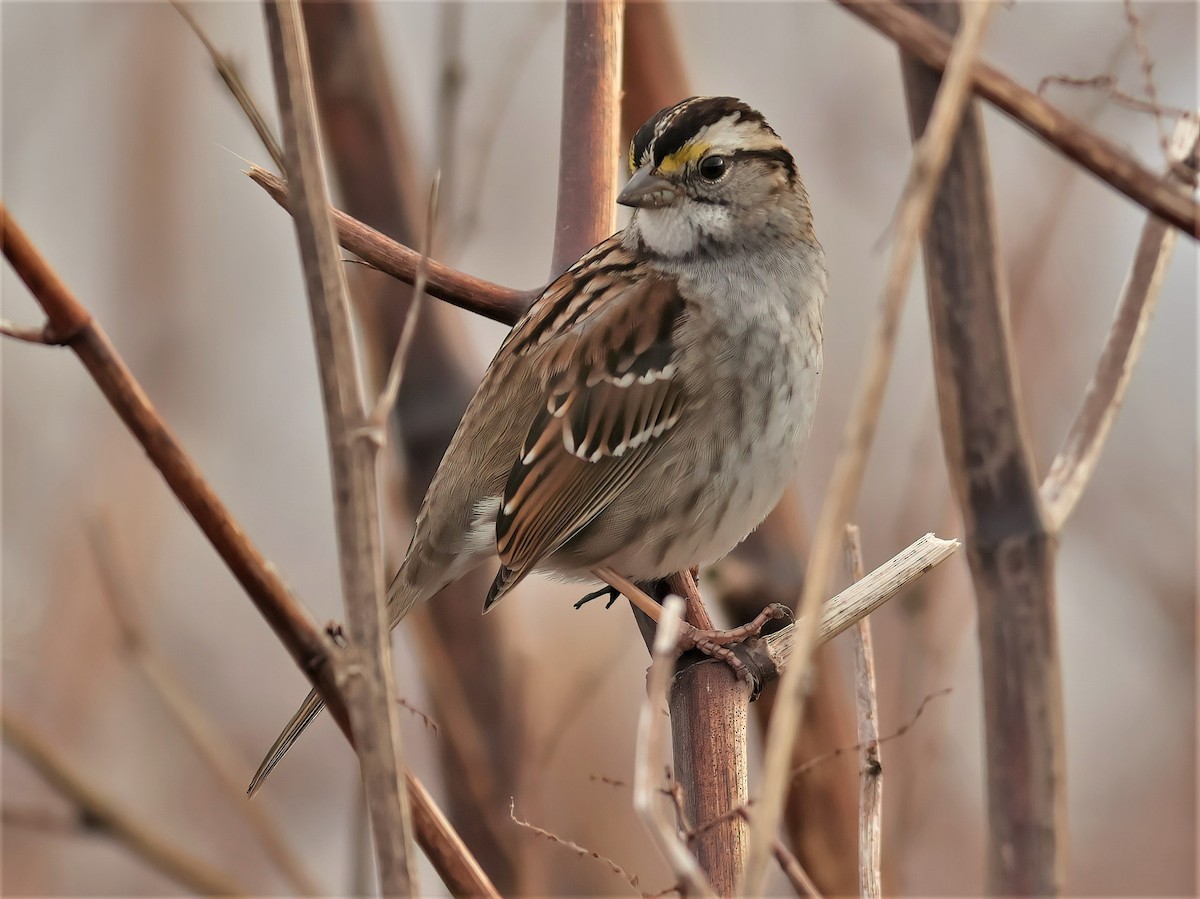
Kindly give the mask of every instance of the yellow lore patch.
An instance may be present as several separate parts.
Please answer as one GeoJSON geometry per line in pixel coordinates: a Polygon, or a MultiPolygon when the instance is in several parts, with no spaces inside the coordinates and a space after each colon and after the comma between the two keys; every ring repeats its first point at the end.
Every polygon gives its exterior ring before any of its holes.
{"type": "Polygon", "coordinates": [[[680,149],[663,159],[662,163],[658,167],[658,171],[663,174],[668,175],[675,173],[683,169],[689,164],[699,160],[711,150],[712,146],[709,142],[695,142],[686,145],[680,149]]]}

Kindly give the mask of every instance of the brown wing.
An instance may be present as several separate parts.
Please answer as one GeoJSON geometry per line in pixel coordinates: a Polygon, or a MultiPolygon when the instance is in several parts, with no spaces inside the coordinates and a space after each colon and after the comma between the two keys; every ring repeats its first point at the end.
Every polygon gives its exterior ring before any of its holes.
{"type": "Polygon", "coordinates": [[[686,306],[673,281],[656,277],[640,281],[614,296],[615,286],[609,285],[605,297],[562,333],[538,340],[529,336],[515,349],[539,356],[534,366],[550,373],[545,386],[545,403],[535,417],[508,480],[497,517],[497,546],[502,565],[484,608],[489,608],[525,575],[593,520],[637,474],[656,440],[677,423],[684,396],[676,376],[674,332],[686,306]]]}

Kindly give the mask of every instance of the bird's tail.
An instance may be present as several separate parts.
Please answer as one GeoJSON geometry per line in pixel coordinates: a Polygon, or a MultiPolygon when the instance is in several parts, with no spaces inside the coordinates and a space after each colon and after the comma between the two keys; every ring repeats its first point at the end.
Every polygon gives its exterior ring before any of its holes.
{"type": "MultiPolygon", "coordinates": [[[[246,791],[251,798],[307,727],[325,707],[324,701],[316,690],[312,690],[270,748],[252,779],[246,791]]],[[[406,578],[405,566],[402,566],[389,587],[387,604],[390,628],[394,628],[405,615],[428,594],[406,578]]]]}

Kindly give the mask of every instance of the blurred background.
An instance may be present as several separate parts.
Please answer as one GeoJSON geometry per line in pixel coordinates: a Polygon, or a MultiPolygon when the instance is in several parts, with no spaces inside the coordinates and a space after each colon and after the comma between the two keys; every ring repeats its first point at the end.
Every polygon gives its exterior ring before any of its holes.
{"type": "MultiPolygon", "coordinates": [[[[319,619],[341,617],[324,430],[297,253],[289,219],[243,173],[247,160],[271,164],[179,14],[166,3],[5,3],[0,7],[3,203],[105,328],[148,394],[249,534],[319,619]]],[[[293,891],[270,861],[123,649],[101,567],[124,569],[137,622],[234,748],[245,779],[307,688],[301,675],[69,352],[0,341],[3,413],[3,703],[94,785],[254,894],[293,891]]],[[[1196,891],[1196,244],[1179,240],[1141,362],[1090,489],[1061,538],[1057,585],[1065,700],[1070,832],[1068,890],[1077,895],[1184,895],[1196,891]]],[[[417,715],[401,714],[408,759],[511,892],[629,893],[604,864],[577,856],[507,820],[510,795],[518,816],[616,860],[649,893],[671,885],[630,805],[634,732],[648,657],[627,610],[570,607],[580,590],[532,580],[481,622],[484,577],[439,619],[407,622],[396,641],[400,694],[441,725],[436,735],[417,715]],[[495,692],[457,704],[439,684],[448,667],[495,692]],[[465,781],[489,797],[485,814],[460,805],[465,781]]],[[[910,147],[895,47],[832,3],[681,3],[669,9],[693,92],[738,95],[761,110],[793,150],[811,194],[831,273],[823,398],[787,524],[800,546],[827,480],[887,261],[883,237],[909,163],[910,147]]],[[[386,75],[403,125],[407,159],[388,174],[415,192],[418,222],[433,169],[444,167],[438,256],[470,273],[522,289],[547,280],[553,233],[561,94],[562,5],[381,3],[375,9],[386,75]]],[[[982,726],[973,600],[961,557],[874,616],[883,734],[910,723],[924,696],[947,687],[906,734],[884,745],[885,871],[892,890],[916,895],[977,893],[983,887],[982,726]]],[[[1001,238],[1019,348],[1020,375],[1037,462],[1043,474],[1077,409],[1102,344],[1145,214],[985,106],[1001,238]]],[[[923,284],[913,283],[886,407],[858,511],[869,569],[929,530],[954,535],[933,398],[923,284]]],[[[181,890],[112,840],[77,827],[66,804],[7,746],[3,758],[3,892],[10,894],[165,894],[181,890]]],[[[354,759],[331,723],[318,722],[256,799],[323,893],[353,892],[361,854],[354,759]]],[[[1122,4],[1022,3],[998,10],[983,55],[1031,89],[1046,75],[1112,75],[1123,90],[1142,97],[1144,76],[1122,4]]],[[[410,450],[440,431],[504,334],[504,327],[447,307],[426,307],[426,359],[418,352],[398,429],[410,450]]],[[[1160,2],[1137,5],[1161,103],[1196,108],[1196,5],[1160,2]]],[[[197,3],[194,13],[275,122],[261,8],[247,3],[197,3]]],[[[1123,107],[1099,90],[1049,86],[1047,97],[1160,169],[1164,157],[1153,116],[1123,107]]],[[[832,746],[855,742],[846,646],[834,641],[822,685],[850,717],[831,730],[832,746]]],[[[367,343],[387,318],[385,275],[355,270],[367,343]]],[[[39,309],[5,266],[2,317],[23,324],[41,323],[39,309]]],[[[406,545],[412,498],[394,489],[386,531],[393,558],[406,545]]],[[[414,451],[390,471],[390,484],[417,478],[430,457],[414,451]]],[[[855,801],[855,763],[843,758],[834,788],[855,801]]],[[[707,579],[718,587],[737,574],[733,563],[707,579]]],[[[421,885],[433,895],[443,888],[426,865],[421,885]]],[[[853,843],[828,850],[853,861],[853,843]]]]}

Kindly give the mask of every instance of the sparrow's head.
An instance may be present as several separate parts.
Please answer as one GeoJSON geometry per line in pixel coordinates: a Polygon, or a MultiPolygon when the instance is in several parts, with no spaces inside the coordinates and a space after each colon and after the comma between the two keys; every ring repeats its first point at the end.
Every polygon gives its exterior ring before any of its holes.
{"type": "Polygon", "coordinates": [[[791,238],[812,231],[807,197],[791,154],[761,114],[736,98],[726,97],[693,97],[657,113],[638,130],[631,144],[629,158],[630,179],[616,200],[636,210],[630,229],[648,251],[663,257],[679,257],[756,246],[773,237],[791,238]]]}

